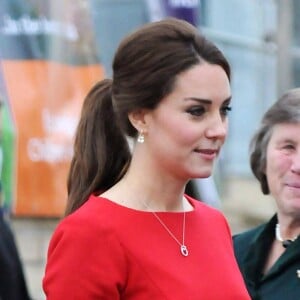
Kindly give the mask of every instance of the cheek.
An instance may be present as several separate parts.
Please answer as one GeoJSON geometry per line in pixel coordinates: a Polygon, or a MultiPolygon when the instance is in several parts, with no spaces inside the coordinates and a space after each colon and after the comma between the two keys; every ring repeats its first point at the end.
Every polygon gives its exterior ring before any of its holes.
{"type": "Polygon", "coordinates": [[[175,129],[173,133],[174,135],[174,139],[183,144],[188,145],[195,143],[198,141],[199,141],[199,137],[202,136],[202,135],[199,129],[199,125],[197,128],[193,128],[192,126],[183,126],[179,124],[175,129]]]}
{"type": "Polygon", "coordinates": [[[273,175],[279,175],[284,173],[289,170],[291,164],[291,160],[285,155],[281,153],[275,152],[269,152],[271,153],[267,153],[267,177],[269,177],[273,175]]]}
{"type": "Polygon", "coordinates": [[[164,117],[164,119],[159,121],[156,125],[156,133],[160,132],[159,133],[160,138],[164,138],[173,142],[174,143],[184,145],[189,145],[198,141],[200,136],[204,134],[203,133],[200,125],[193,124],[181,118],[164,117]]]}

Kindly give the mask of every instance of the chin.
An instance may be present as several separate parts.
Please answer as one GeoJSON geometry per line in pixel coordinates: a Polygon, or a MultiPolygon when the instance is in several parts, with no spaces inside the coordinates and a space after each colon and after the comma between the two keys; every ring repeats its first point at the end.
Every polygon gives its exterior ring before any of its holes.
{"type": "Polygon", "coordinates": [[[198,178],[200,179],[203,178],[207,178],[211,176],[212,174],[212,170],[208,170],[206,171],[202,170],[204,171],[194,173],[191,177],[192,178],[196,178],[194,179],[198,178]]]}

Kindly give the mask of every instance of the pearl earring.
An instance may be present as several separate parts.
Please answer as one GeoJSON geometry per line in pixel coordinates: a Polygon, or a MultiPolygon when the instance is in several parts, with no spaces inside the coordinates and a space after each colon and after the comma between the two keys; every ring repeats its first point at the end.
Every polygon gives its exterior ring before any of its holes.
{"type": "Polygon", "coordinates": [[[144,132],[139,132],[139,134],[137,140],[138,143],[144,143],[145,139],[145,137],[143,133],[144,132]]]}

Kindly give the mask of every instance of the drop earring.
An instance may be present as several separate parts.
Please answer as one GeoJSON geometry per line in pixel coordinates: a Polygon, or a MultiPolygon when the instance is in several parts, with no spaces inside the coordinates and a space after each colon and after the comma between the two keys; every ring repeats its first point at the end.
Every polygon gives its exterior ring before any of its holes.
{"type": "Polygon", "coordinates": [[[145,139],[145,137],[142,131],[140,132],[139,132],[137,140],[138,143],[144,143],[145,139]]]}

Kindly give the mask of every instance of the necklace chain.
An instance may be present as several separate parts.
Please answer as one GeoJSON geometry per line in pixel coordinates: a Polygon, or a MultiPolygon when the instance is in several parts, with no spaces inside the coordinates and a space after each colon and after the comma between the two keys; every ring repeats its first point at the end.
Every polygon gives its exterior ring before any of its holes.
{"type": "Polygon", "coordinates": [[[153,209],[152,209],[144,202],[143,201],[144,206],[148,208],[150,211],[164,228],[175,241],[179,244],[181,253],[184,256],[188,256],[189,253],[187,248],[185,244],[185,233],[186,217],[186,213],[187,212],[183,211],[183,220],[182,239],[182,243],[180,243],[180,242],[167,226],[153,209]]]}
{"type": "Polygon", "coordinates": [[[282,242],[283,247],[286,248],[293,242],[299,237],[297,236],[293,237],[292,239],[288,239],[284,240],[281,235],[280,230],[280,225],[281,224],[277,223],[275,229],[275,234],[276,240],[280,241],[281,242],[282,242]]]}

